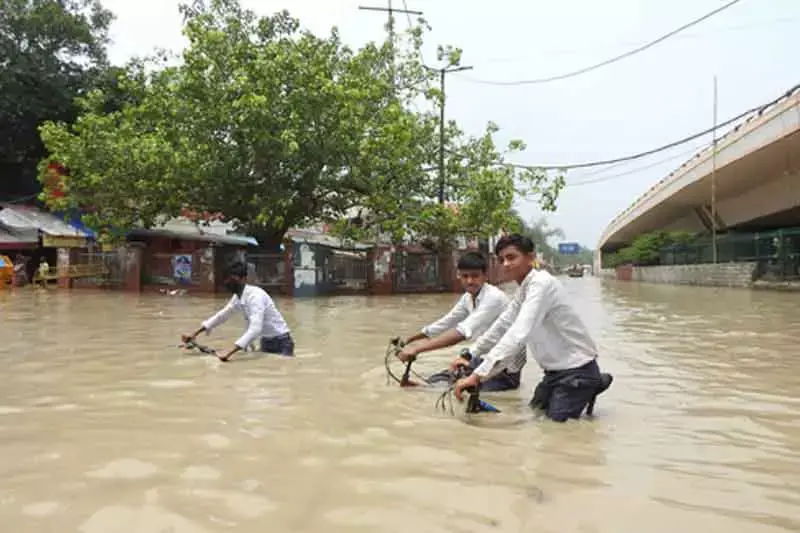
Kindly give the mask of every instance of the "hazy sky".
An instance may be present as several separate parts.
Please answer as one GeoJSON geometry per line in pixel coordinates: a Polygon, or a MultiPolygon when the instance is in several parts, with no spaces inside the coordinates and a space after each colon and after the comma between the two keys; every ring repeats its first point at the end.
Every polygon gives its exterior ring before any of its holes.
{"type": "MultiPolygon", "coordinates": [[[[521,137],[529,147],[513,161],[523,164],[567,164],[625,156],[666,144],[710,127],[713,123],[713,75],[719,80],[719,122],[775,97],[800,82],[798,51],[800,47],[800,0],[747,0],[642,53],[587,74],[546,84],[503,86],[490,83],[549,77],[581,68],[635,48],[725,4],[729,0],[498,0],[494,3],[475,0],[406,0],[409,9],[422,11],[432,28],[423,51],[426,61],[434,66],[436,44],[451,44],[464,49],[463,63],[475,67],[472,71],[448,75],[447,114],[469,132],[479,134],[488,120],[500,124],[499,142],[521,137]]],[[[592,248],[610,220],[653,184],[691,156],[694,150],[711,141],[709,137],[631,163],[570,172],[557,212],[549,217],[551,225],[562,227],[569,238],[592,248]]],[[[184,46],[177,0],[102,0],[118,16],[112,27],[111,60],[121,63],[135,56],[150,54],[156,47],[178,50],[184,46]]],[[[320,34],[337,25],[344,40],[355,48],[366,41],[384,39],[385,14],[357,9],[359,5],[386,6],[386,0],[243,0],[243,5],[264,15],[286,8],[307,28],[320,34]]],[[[519,209],[528,219],[540,215],[534,202],[520,202],[519,209]]],[[[409,26],[405,16],[397,16],[398,29],[409,26]]],[[[402,0],[393,0],[394,7],[402,7],[402,0]]]]}

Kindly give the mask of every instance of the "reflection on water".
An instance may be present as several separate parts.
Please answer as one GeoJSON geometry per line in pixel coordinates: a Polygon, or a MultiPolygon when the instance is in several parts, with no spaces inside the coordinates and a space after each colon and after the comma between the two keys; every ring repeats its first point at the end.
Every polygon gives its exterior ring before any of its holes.
{"type": "MultiPolygon", "coordinates": [[[[183,355],[176,347],[177,338],[222,304],[222,300],[106,293],[24,291],[0,294],[0,349],[4,364],[0,406],[0,532],[78,532],[85,533],[326,532],[696,532],[759,533],[800,530],[800,362],[797,342],[800,325],[796,296],[731,290],[607,283],[591,278],[563,279],[602,347],[602,366],[616,375],[614,386],[598,401],[596,421],[558,425],[540,421],[517,425],[487,421],[471,424],[434,411],[435,394],[386,387],[382,359],[388,336],[408,334],[452,305],[455,295],[278,301],[295,333],[299,354],[295,360],[266,356],[224,365],[212,357],[183,355]]],[[[525,370],[523,391],[493,397],[509,419],[520,414],[540,371],[530,364],[525,370]]],[[[222,349],[238,337],[243,321],[237,318],[203,341],[222,349]]],[[[439,368],[455,350],[422,356],[427,369],[439,368]]]]}

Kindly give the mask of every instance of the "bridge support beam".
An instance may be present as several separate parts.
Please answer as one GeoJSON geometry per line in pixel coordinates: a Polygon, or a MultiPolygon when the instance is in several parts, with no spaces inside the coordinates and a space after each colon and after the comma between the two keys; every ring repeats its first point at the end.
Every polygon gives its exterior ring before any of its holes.
{"type": "Polygon", "coordinates": [[[712,217],[710,205],[704,205],[693,210],[703,226],[708,232],[712,232],[716,226],[716,232],[727,230],[727,226],[724,221],[720,216],[718,212],[716,213],[716,217],[712,217]]]}

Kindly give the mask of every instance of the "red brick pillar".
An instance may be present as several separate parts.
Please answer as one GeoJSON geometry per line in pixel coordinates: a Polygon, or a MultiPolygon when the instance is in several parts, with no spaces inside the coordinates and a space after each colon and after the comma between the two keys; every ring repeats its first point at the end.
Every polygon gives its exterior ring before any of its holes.
{"type": "Polygon", "coordinates": [[[394,247],[379,246],[371,250],[368,257],[372,265],[372,273],[370,287],[371,294],[389,294],[393,293],[394,247]]]}
{"type": "Polygon", "coordinates": [[[293,242],[290,238],[283,241],[284,247],[283,259],[284,263],[284,275],[282,292],[287,296],[294,296],[294,257],[293,242]]]}
{"type": "Polygon", "coordinates": [[[445,264],[446,269],[445,271],[448,275],[447,282],[448,282],[447,286],[449,290],[455,293],[459,293],[463,291],[460,283],[458,277],[457,264],[461,254],[459,250],[454,250],[447,254],[445,264]]]}
{"type": "Polygon", "coordinates": [[[131,292],[141,292],[141,275],[143,266],[144,250],[144,243],[132,242],[121,248],[119,252],[124,260],[123,286],[123,290],[131,292]]]}
{"type": "Polygon", "coordinates": [[[197,250],[193,259],[196,258],[196,264],[195,268],[198,268],[199,274],[199,279],[198,290],[202,292],[214,294],[217,288],[216,264],[217,248],[213,246],[210,246],[197,250]]]}

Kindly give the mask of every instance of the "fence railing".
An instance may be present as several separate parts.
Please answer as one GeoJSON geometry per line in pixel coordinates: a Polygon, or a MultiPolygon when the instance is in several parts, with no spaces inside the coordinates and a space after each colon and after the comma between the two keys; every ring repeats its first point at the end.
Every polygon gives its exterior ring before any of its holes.
{"type": "Polygon", "coordinates": [[[393,288],[395,292],[410,292],[441,289],[447,286],[441,275],[440,259],[437,253],[421,253],[399,252],[394,254],[393,288]]]}
{"type": "Polygon", "coordinates": [[[248,281],[263,288],[268,291],[273,291],[277,292],[284,289],[286,282],[286,260],[284,254],[278,253],[269,253],[255,254],[247,253],[246,258],[248,269],[248,281]]]}
{"type": "Polygon", "coordinates": [[[101,273],[98,275],[81,275],[73,277],[73,285],[77,287],[100,287],[117,288],[123,285],[126,268],[125,261],[125,255],[117,251],[110,252],[90,252],[77,254],[74,266],[79,270],[87,274],[94,272],[101,273]]]}
{"type": "MultiPolygon", "coordinates": [[[[717,263],[738,262],[757,262],[757,274],[758,278],[781,280],[800,280],[800,228],[792,228],[762,233],[733,233],[720,236],[717,240],[717,263]]],[[[703,264],[713,263],[713,243],[709,238],[695,243],[667,246],[661,250],[660,265],[703,264]]]]}
{"type": "MultiPolygon", "coordinates": [[[[372,248],[343,250],[323,244],[303,243],[302,247],[295,246],[286,253],[246,253],[242,250],[220,249],[217,255],[204,248],[189,252],[165,252],[145,249],[141,250],[141,263],[129,265],[125,263],[138,255],[123,248],[112,252],[84,252],[71,259],[70,276],[76,286],[124,287],[130,281],[128,274],[138,271],[141,287],[186,288],[202,291],[222,290],[223,267],[235,258],[245,259],[248,269],[248,281],[273,293],[297,296],[309,296],[347,293],[374,294],[451,291],[455,288],[457,252],[450,258],[435,252],[399,248],[392,252],[385,249],[377,255],[372,248]],[[385,260],[387,252],[393,254],[391,263],[385,260]]],[[[496,270],[495,258],[488,256],[492,263],[492,271],[496,270]]]]}
{"type": "Polygon", "coordinates": [[[372,265],[369,260],[366,252],[342,251],[331,249],[330,254],[326,257],[322,271],[322,277],[321,281],[325,288],[326,292],[360,292],[368,290],[371,274],[372,265]]]}

